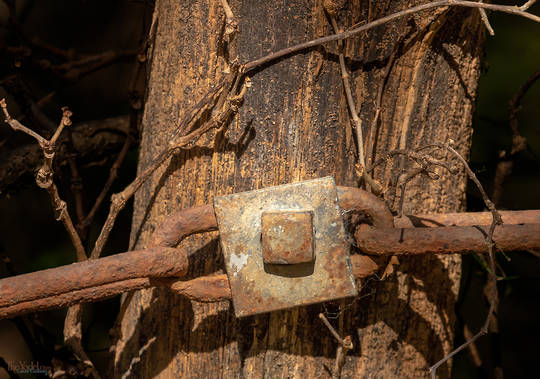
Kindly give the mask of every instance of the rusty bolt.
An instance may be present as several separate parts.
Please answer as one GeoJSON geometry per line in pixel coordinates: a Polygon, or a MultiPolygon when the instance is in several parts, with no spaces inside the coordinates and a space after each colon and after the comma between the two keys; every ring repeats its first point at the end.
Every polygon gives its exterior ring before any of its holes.
{"type": "Polygon", "coordinates": [[[273,211],[271,212],[263,212],[261,218],[261,232],[263,261],[267,264],[290,264],[307,263],[312,262],[314,257],[313,238],[313,212],[309,211],[273,211]]]}

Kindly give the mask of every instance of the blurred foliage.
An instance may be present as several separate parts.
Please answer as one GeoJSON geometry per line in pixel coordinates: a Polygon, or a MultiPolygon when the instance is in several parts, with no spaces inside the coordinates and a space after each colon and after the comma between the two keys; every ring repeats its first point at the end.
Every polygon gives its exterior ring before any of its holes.
{"type": "MultiPolygon", "coordinates": [[[[484,68],[479,85],[471,153],[471,164],[489,195],[492,191],[494,174],[501,150],[509,151],[511,144],[511,132],[508,120],[509,102],[519,89],[540,67],[540,25],[525,20],[500,13],[490,13],[489,18],[495,31],[495,36],[486,36],[484,68]]],[[[505,378],[536,376],[537,368],[538,347],[537,338],[540,334],[540,304],[537,300],[540,290],[540,259],[532,254],[523,252],[508,254],[508,259],[498,253],[497,259],[500,269],[498,273],[501,277],[498,284],[499,296],[499,307],[497,313],[499,331],[479,339],[476,344],[482,363],[481,367],[476,366],[468,349],[454,358],[453,378],[480,378],[495,377],[495,367],[501,368],[505,378]]],[[[540,209],[540,201],[540,82],[536,82],[523,99],[518,117],[520,134],[528,140],[530,150],[518,156],[512,174],[506,179],[500,209],[540,209]]],[[[460,298],[457,308],[459,321],[456,330],[456,344],[464,342],[463,329],[465,323],[474,334],[481,327],[488,307],[484,294],[487,272],[472,256],[465,256],[463,262],[463,274],[460,298]]],[[[468,210],[482,210],[484,205],[471,183],[468,198],[468,210]]],[[[529,10],[536,15],[540,12],[538,3],[529,10]]],[[[516,4],[506,0],[505,4],[516,4]]]]}
{"type": "MultiPolygon", "coordinates": [[[[489,193],[491,192],[493,176],[500,150],[509,150],[511,143],[511,133],[508,121],[508,103],[519,89],[533,73],[540,69],[540,26],[530,21],[500,13],[492,13],[489,18],[495,30],[495,36],[486,38],[486,55],[484,63],[484,73],[480,79],[471,155],[471,163],[489,193]]],[[[540,207],[538,196],[540,192],[540,135],[538,131],[540,127],[540,83],[537,82],[523,98],[521,110],[518,115],[520,134],[527,138],[531,153],[520,156],[513,173],[507,180],[502,201],[502,209],[531,209],[540,207]]],[[[533,13],[538,14],[540,7],[538,3],[529,10],[533,13]]],[[[470,207],[478,207],[474,202],[470,202],[470,207]]]]}

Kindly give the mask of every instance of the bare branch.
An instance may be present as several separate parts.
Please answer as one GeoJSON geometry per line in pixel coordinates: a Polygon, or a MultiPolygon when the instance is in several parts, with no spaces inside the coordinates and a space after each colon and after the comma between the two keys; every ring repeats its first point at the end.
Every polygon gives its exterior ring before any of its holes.
{"type": "Polygon", "coordinates": [[[226,17],[226,21],[225,36],[228,38],[233,38],[234,36],[238,31],[238,23],[233,13],[231,8],[228,3],[227,0],[221,0],[221,3],[223,7],[226,17]]]}
{"type": "Polygon", "coordinates": [[[16,131],[21,131],[26,134],[36,139],[41,146],[47,140],[37,133],[28,128],[15,119],[11,117],[7,110],[7,105],[4,98],[0,100],[0,108],[1,106],[5,117],[5,122],[9,124],[12,129],[16,131]]]}
{"type": "Polygon", "coordinates": [[[346,337],[342,339],[323,313],[319,313],[319,317],[325,325],[329,330],[339,344],[337,350],[336,359],[334,367],[332,374],[332,378],[340,378],[342,369],[345,361],[345,357],[348,351],[352,349],[353,347],[352,341],[350,336],[346,336],[346,337]]]}
{"type": "MultiPolygon", "coordinates": [[[[73,144],[79,153],[79,157],[83,158],[85,162],[98,160],[121,148],[128,130],[128,117],[123,115],[118,117],[76,124],[69,129],[73,138],[73,144]]],[[[4,147],[2,151],[2,159],[0,159],[0,196],[16,190],[22,178],[28,178],[41,167],[43,158],[41,147],[33,142],[28,144],[13,146],[10,150],[4,147]]],[[[70,151],[68,144],[68,138],[67,134],[61,134],[56,143],[55,162],[57,166],[65,165],[69,157],[70,151]]]]}
{"type": "MultiPolygon", "coordinates": [[[[485,9],[480,8],[479,11],[481,18],[488,32],[491,36],[494,36],[495,34],[493,29],[490,23],[486,13],[485,9]]],[[[480,3],[484,2],[482,1],[484,0],[479,0],[480,3]]]]}
{"type": "MultiPolygon", "coordinates": [[[[81,262],[87,259],[87,257],[80,236],[74,226],[71,218],[67,209],[67,204],[61,198],[53,178],[54,174],[53,167],[53,162],[56,151],[56,143],[61,133],[65,127],[72,124],[71,120],[72,112],[64,106],[61,122],[50,140],[46,140],[40,136],[39,143],[43,151],[43,164],[36,176],[36,182],[39,187],[46,189],[49,194],[55,213],[57,220],[62,221],[69,235],[77,254],[77,260],[81,262]]],[[[75,305],[68,310],[64,325],[64,338],[66,345],[68,345],[76,355],[80,357],[84,364],[89,367],[90,371],[95,378],[100,378],[99,374],[83,349],[82,344],[81,305],[75,305]]],[[[6,118],[6,122],[13,121],[8,112],[5,100],[2,100],[1,105],[6,118]]],[[[27,133],[29,129],[19,123],[19,129],[27,133]]]]}
{"type": "Polygon", "coordinates": [[[11,118],[7,110],[7,106],[3,98],[0,102],[6,119],[6,122],[16,130],[20,130],[28,134],[29,131],[36,135],[31,135],[38,140],[43,152],[43,164],[36,176],[36,182],[39,187],[46,189],[49,194],[55,212],[55,216],[58,221],[62,221],[70,237],[75,248],[78,260],[86,260],[86,255],[80,237],[75,228],[68,212],[66,203],[60,197],[56,186],[53,180],[53,168],[52,166],[55,154],[55,143],[64,127],[71,124],[70,118],[71,114],[68,108],[63,108],[63,115],[61,121],[57,130],[50,141],[43,138],[15,120],[11,118]],[[15,129],[12,124],[17,124],[15,129]]]}
{"type": "Polygon", "coordinates": [[[243,99],[250,78],[245,78],[242,90],[235,96],[243,71],[233,72],[220,85],[212,89],[203,99],[203,103],[199,102],[187,113],[187,117],[179,126],[171,139],[168,147],[158,155],[154,161],[130,184],[122,192],[112,195],[109,213],[91,254],[92,260],[99,257],[114,225],[117,215],[125,206],[127,202],[147,179],[153,174],[155,170],[177,151],[195,142],[204,134],[210,130],[222,128],[231,117],[238,112],[238,108],[243,99]],[[218,107],[224,91],[231,94],[220,108],[214,108],[215,114],[206,122],[198,128],[182,136],[177,136],[181,130],[190,130],[199,120],[204,111],[211,109],[214,103],[218,107]]]}
{"type": "MultiPolygon", "coordinates": [[[[356,133],[359,170],[359,174],[372,189],[375,194],[380,195],[382,190],[380,186],[369,174],[365,169],[365,165],[364,142],[362,132],[362,123],[358,116],[355,102],[352,93],[349,77],[350,76],[346,67],[344,55],[344,46],[343,41],[339,41],[338,45],[339,51],[339,60],[343,85],[350,114],[354,124],[354,129],[356,133]]],[[[329,11],[328,14],[333,28],[336,33],[341,33],[342,29],[338,27],[337,23],[333,15],[329,11]]]]}
{"type": "Polygon", "coordinates": [[[375,137],[377,132],[377,127],[380,117],[384,87],[385,87],[398,50],[398,48],[395,48],[390,56],[383,75],[383,80],[382,80],[378,89],[375,106],[375,114],[370,126],[369,133],[366,140],[366,160],[370,166],[371,163],[375,141],[375,137]]]}
{"type": "Polygon", "coordinates": [[[101,377],[94,365],[84,350],[82,343],[82,304],[77,304],[71,306],[68,310],[65,320],[63,333],[64,335],[64,342],[79,358],[88,369],[94,378],[100,379],[101,377]]]}
{"type": "Polygon", "coordinates": [[[530,7],[536,3],[536,0],[530,0],[525,3],[525,4],[518,8],[521,9],[519,10],[525,11],[529,9],[530,7]]]}
{"type": "Polygon", "coordinates": [[[133,141],[133,137],[128,136],[125,141],[123,146],[115,161],[111,167],[107,180],[100,193],[96,199],[93,206],[84,219],[80,224],[79,228],[87,228],[91,223],[110,189],[111,189],[112,185],[117,178],[119,169],[123,162],[129,150],[133,141]]]}
{"type": "Polygon", "coordinates": [[[451,6],[471,8],[477,8],[491,10],[520,16],[531,20],[540,23],[540,17],[526,12],[518,7],[492,4],[486,4],[472,1],[450,0],[441,0],[419,5],[381,18],[363,25],[356,28],[332,35],[319,38],[280,50],[250,62],[245,65],[246,72],[287,55],[330,42],[350,38],[362,32],[387,23],[401,17],[427,10],[434,8],[451,6]]]}

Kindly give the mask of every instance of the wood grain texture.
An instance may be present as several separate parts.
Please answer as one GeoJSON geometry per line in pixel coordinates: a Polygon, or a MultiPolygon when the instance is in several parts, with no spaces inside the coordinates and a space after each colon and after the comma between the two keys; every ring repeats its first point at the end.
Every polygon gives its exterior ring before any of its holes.
{"type": "MultiPolygon", "coordinates": [[[[155,227],[169,214],[181,208],[208,203],[213,196],[328,175],[334,176],[339,185],[357,185],[354,170],[356,148],[342,87],[335,43],[286,58],[252,73],[253,86],[248,91],[239,115],[231,122],[227,132],[208,136],[197,147],[184,151],[161,168],[136,195],[131,247],[145,248],[155,227]]],[[[317,316],[325,307],[317,305],[236,320],[227,302],[204,305],[158,289],[140,291],[129,298],[114,353],[114,376],[128,372],[134,377],[295,377],[329,377],[336,351],[335,341],[317,316]]],[[[433,141],[443,142],[451,137],[466,156],[470,145],[472,108],[476,91],[483,33],[477,12],[466,10],[440,10],[421,14],[365,33],[345,43],[361,117],[366,127],[373,119],[375,99],[388,59],[394,49],[399,49],[383,95],[381,121],[377,134],[375,158],[396,147],[413,147],[433,141]]],[[[332,321],[342,335],[351,335],[355,348],[347,355],[342,377],[424,377],[426,367],[452,348],[454,320],[453,309],[459,286],[460,258],[451,257],[405,258],[394,275],[383,281],[374,279],[363,282],[361,296],[355,302],[344,301],[342,317],[332,321]]],[[[158,23],[144,116],[139,172],[165,146],[183,112],[202,97],[205,91],[223,75],[224,62],[219,41],[224,16],[219,1],[185,1],[157,0],[158,23]]],[[[319,1],[264,2],[230,1],[240,27],[238,49],[242,63],[281,48],[332,32],[319,1]]],[[[433,182],[420,179],[408,185],[406,212],[453,211],[464,209],[465,176],[460,175],[433,182]]],[[[190,259],[192,277],[215,272],[223,268],[214,234],[189,237],[182,245],[201,254],[190,259]]],[[[338,13],[338,21],[345,26],[403,9],[411,4],[402,0],[390,2],[353,1],[338,13]]],[[[400,171],[401,160],[376,170],[376,177],[387,189],[400,171]]],[[[450,377],[449,366],[440,368],[440,377],[450,377]]],[[[387,191],[387,200],[394,202],[392,191],[387,191]]]]}

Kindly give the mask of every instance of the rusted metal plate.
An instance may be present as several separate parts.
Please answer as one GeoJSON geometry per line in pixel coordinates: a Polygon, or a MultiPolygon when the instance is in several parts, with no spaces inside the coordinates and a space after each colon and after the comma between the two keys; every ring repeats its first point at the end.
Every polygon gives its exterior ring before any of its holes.
{"type": "Polygon", "coordinates": [[[313,248],[313,212],[309,211],[276,211],[271,212],[263,212],[261,218],[261,230],[262,250],[263,260],[264,264],[291,264],[308,263],[313,262],[314,255],[313,248]]]}
{"type": "Polygon", "coordinates": [[[214,204],[222,248],[225,260],[236,316],[240,317],[353,296],[357,294],[349,256],[349,247],[345,240],[344,228],[337,197],[337,190],[332,177],[318,179],[214,198],[214,204]],[[261,234],[261,220],[263,212],[275,212],[278,211],[291,211],[312,212],[314,258],[311,262],[288,265],[278,264],[265,264],[263,260],[261,234]]]}

